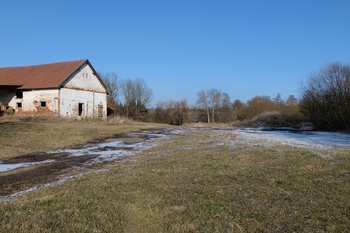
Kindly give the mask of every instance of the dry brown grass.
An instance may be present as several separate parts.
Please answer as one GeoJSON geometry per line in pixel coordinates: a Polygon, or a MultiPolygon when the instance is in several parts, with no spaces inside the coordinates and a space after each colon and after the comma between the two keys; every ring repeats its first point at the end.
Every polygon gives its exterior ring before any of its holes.
{"type": "Polygon", "coordinates": [[[117,116],[113,117],[108,120],[108,124],[123,125],[144,125],[145,123],[133,120],[129,118],[122,116],[117,116]]]}
{"type": "Polygon", "coordinates": [[[257,125],[252,122],[253,121],[247,120],[242,121],[238,120],[235,120],[237,121],[230,122],[229,125],[234,127],[243,128],[247,128],[254,127],[257,125]]]}
{"type": "Polygon", "coordinates": [[[132,131],[136,131],[148,128],[166,128],[170,126],[163,124],[158,124],[144,123],[127,120],[115,120],[108,122],[99,120],[89,119],[81,121],[66,119],[58,117],[41,116],[35,117],[7,116],[5,117],[0,117],[0,140],[1,144],[0,149],[0,160],[6,159],[27,153],[39,151],[45,151],[56,150],[62,148],[66,148],[92,140],[95,138],[106,137],[115,134],[132,131]]]}
{"type": "Polygon", "coordinates": [[[305,120],[303,116],[299,114],[300,115],[290,115],[286,113],[278,111],[266,111],[262,113],[261,113],[249,120],[241,121],[235,121],[230,123],[231,126],[239,127],[242,128],[251,127],[262,126],[260,125],[267,127],[296,127],[301,121],[305,120]]]}
{"type": "Polygon", "coordinates": [[[212,127],[224,127],[228,126],[227,124],[223,123],[209,123],[200,122],[196,123],[184,123],[183,126],[186,127],[195,127],[199,128],[212,127]]]}
{"type": "Polygon", "coordinates": [[[350,167],[349,151],[333,150],[328,159],[315,155],[312,150],[280,146],[263,147],[250,145],[255,143],[238,141],[234,131],[226,131],[221,132],[213,130],[193,129],[173,136],[154,147],[136,155],[130,160],[114,164],[111,170],[88,175],[82,178],[69,181],[59,186],[53,186],[20,196],[15,200],[0,204],[0,230],[6,232],[185,232],[342,232],[350,232],[350,204],[348,200],[348,191],[350,187],[349,171],[350,167]]]}

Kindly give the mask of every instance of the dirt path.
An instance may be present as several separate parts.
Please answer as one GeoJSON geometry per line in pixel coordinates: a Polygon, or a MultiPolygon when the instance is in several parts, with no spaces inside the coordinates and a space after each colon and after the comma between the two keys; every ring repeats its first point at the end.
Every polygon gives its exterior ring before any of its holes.
{"type": "Polygon", "coordinates": [[[101,138],[69,149],[61,150],[54,152],[45,152],[31,153],[7,160],[0,163],[0,196],[6,196],[41,185],[53,182],[58,181],[60,176],[67,174],[79,168],[88,169],[101,168],[102,165],[112,161],[121,160],[134,151],[142,148],[142,143],[150,139],[163,136],[166,130],[157,130],[149,131],[145,131],[120,134],[107,138],[101,138]]]}

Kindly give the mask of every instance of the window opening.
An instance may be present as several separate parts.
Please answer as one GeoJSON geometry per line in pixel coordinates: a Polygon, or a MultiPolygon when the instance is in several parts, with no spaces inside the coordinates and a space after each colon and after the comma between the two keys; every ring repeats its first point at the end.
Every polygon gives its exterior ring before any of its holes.
{"type": "Polygon", "coordinates": [[[46,108],[46,101],[41,101],[40,104],[41,109],[42,108],[46,108]]]}
{"type": "Polygon", "coordinates": [[[17,108],[22,108],[22,103],[20,102],[17,103],[17,108]]]}
{"type": "Polygon", "coordinates": [[[78,110],[78,116],[81,116],[82,115],[83,107],[83,103],[79,103],[78,110]]]}
{"type": "Polygon", "coordinates": [[[20,90],[16,90],[16,98],[18,99],[22,99],[23,97],[23,92],[20,90]]]}

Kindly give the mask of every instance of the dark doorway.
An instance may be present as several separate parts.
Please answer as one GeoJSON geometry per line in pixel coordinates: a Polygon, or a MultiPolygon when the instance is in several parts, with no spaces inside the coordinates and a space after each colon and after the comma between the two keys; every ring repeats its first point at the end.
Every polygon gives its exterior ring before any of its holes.
{"type": "Polygon", "coordinates": [[[82,116],[83,108],[83,103],[79,103],[78,110],[78,116],[82,116]]]}
{"type": "Polygon", "coordinates": [[[20,90],[16,90],[16,95],[17,99],[22,99],[23,97],[23,92],[20,90]]]}

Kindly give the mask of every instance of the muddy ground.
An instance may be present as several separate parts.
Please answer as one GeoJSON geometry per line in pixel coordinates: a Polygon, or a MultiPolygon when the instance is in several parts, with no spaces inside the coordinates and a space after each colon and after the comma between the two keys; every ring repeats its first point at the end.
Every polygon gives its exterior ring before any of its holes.
{"type": "MultiPolygon", "coordinates": [[[[2,165],[48,161],[50,162],[24,167],[22,167],[12,170],[0,172],[0,196],[6,196],[44,184],[53,182],[58,180],[60,175],[68,174],[69,172],[78,167],[91,169],[100,168],[107,162],[105,161],[91,163],[87,163],[100,155],[98,152],[110,150],[125,150],[127,151],[134,150],[132,147],[124,146],[113,147],[109,146],[103,146],[90,150],[93,154],[90,153],[86,155],[78,156],[70,156],[70,154],[66,152],[53,153],[37,152],[24,155],[4,161],[0,161],[2,165]]],[[[99,138],[81,145],[77,145],[68,149],[82,149],[91,147],[95,147],[102,143],[106,143],[120,141],[126,145],[130,145],[148,140],[150,138],[148,134],[128,133],[118,134],[111,137],[105,138],[99,138]]],[[[149,131],[155,134],[160,133],[159,129],[158,131],[149,131]]],[[[124,159],[121,157],[114,160],[114,161],[124,159]]]]}

